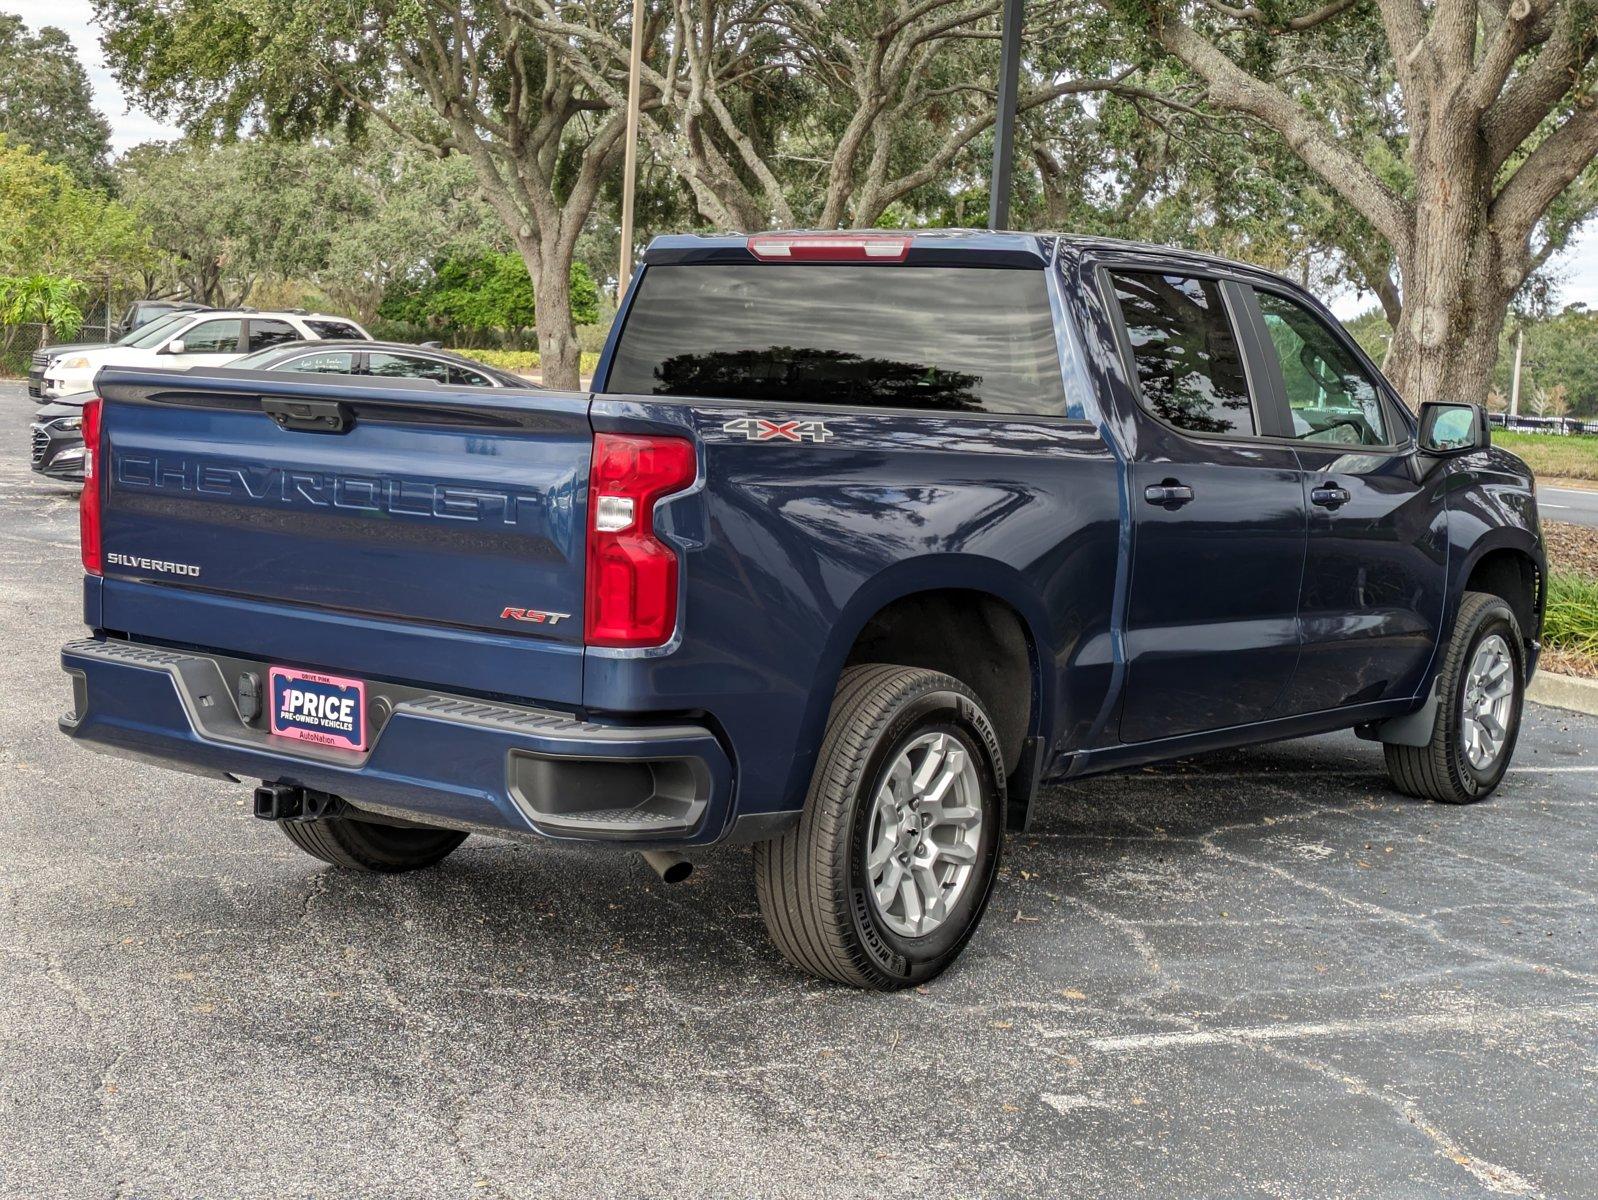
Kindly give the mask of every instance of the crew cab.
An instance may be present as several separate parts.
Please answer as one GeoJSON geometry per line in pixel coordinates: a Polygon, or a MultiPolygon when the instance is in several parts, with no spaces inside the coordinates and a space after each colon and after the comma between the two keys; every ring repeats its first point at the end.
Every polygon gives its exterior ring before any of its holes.
{"type": "Polygon", "coordinates": [[[159,319],[114,345],[76,350],[51,358],[42,371],[41,398],[51,400],[90,389],[99,370],[108,366],[162,365],[177,368],[223,365],[252,352],[293,341],[327,339],[370,339],[364,328],[347,318],[285,311],[265,312],[252,309],[228,310],[181,311],[159,319]]]}
{"type": "Polygon", "coordinates": [[[343,868],[396,872],[438,863],[469,834],[640,851],[669,879],[711,843],[752,842],[758,900],[774,943],[800,969],[854,986],[889,989],[927,981],[961,953],[989,901],[1005,829],[1024,828],[1047,783],[1217,749],[1349,728],[1381,742],[1397,790],[1457,805],[1491,794],[1510,764],[1542,620],[1545,559],[1530,471],[1498,447],[1469,397],[1428,397],[1417,420],[1329,312],[1289,280],[1204,255],[1090,238],[962,231],[659,237],[647,250],[584,394],[353,377],[106,367],[84,419],[91,460],[82,508],[87,636],[62,650],[74,697],[61,729],[87,747],[259,785],[254,808],[309,854],[343,868]]]}

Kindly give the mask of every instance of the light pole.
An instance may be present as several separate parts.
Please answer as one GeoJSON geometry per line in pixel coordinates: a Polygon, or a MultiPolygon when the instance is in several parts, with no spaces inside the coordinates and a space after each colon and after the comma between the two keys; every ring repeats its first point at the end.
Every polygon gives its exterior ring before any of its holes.
{"type": "Polygon", "coordinates": [[[634,211],[634,195],[637,166],[637,145],[640,99],[641,67],[643,46],[644,0],[634,0],[631,39],[625,137],[624,173],[620,238],[620,256],[617,299],[619,305],[628,288],[632,271],[632,254],[634,211]]]}
{"type": "Polygon", "coordinates": [[[1004,0],[1002,20],[1001,65],[997,95],[997,111],[993,160],[990,184],[989,229],[1004,229],[1009,223],[1015,112],[1019,79],[1019,59],[1023,17],[1023,0],[1004,0]]]}

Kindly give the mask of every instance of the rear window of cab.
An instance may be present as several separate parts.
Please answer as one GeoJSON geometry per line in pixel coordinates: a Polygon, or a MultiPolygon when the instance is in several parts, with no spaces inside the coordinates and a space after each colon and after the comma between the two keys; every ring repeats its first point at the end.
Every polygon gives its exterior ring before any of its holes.
{"type": "Polygon", "coordinates": [[[612,393],[1033,416],[1083,416],[1079,406],[1068,412],[1044,271],[1030,269],[768,264],[659,264],[644,271],[616,347],[606,390],[612,393]]]}

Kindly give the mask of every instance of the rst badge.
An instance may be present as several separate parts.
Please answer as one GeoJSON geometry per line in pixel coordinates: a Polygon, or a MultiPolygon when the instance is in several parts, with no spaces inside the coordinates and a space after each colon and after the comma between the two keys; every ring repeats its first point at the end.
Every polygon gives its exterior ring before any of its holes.
{"type": "Polygon", "coordinates": [[[723,433],[755,442],[769,442],[774,441],[823,443],[833,436],[822,420],[773,420],[762,418],[741,418],[724,423],[722,427],[723,433]]]}
{"type": "Polygon", "coordinates": [[[502,619],[514,620],[526,623],[554,625],[568,618],[571,614],[514,607],[505,607],[500,615],[502,619]]]}

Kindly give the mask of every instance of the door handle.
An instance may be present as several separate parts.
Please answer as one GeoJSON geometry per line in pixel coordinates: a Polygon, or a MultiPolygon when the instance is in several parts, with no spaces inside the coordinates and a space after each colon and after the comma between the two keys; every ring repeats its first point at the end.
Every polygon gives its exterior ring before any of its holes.
{"type": "Polygon", "coordinates": [[[1350,501],[1351,495],[1347,490],[1333,483],[1327,483],[1313,489],[1310,496],[1312,503],[1325,508],[1334,509],[1350,501]]]}
{"type": "Polygon", "coordinates": [[[1168,479],[1157,485],[1148,485],[1145,489],[1145,498],[1148,503],[1164,507],[1168,510],[1173,511],[1194,499],[1194,493],[1192,488],[1173,479],[1168,479]]]}

